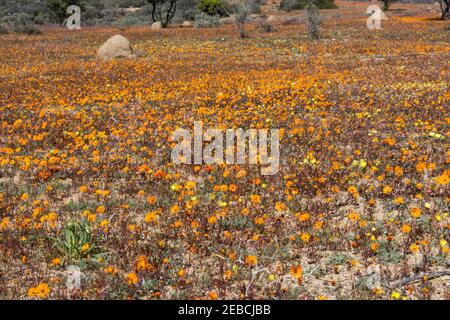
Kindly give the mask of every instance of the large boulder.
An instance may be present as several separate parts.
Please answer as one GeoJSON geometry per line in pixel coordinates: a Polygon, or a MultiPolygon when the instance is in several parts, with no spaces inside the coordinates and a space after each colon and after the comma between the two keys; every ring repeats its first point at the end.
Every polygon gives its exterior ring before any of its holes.
{"type": "Polygon", "coordinates": [[[122,35],[115,35],[108,40],[98,49],[97,55],[99,58],[106,59],[120,57],[130,58],[134,58],[135,56],[132,49],[130,41],[122,35]]]}
{"type": "Polygon", "coordinates": [[[277,21],[276,17],[274,15],[270,15],[266,20],[267,23],[273,23],[277,21]]]}
{"type": "Polygon", "coordinates": [[[155,22],[151,25],[151,29],[154,30],[160,30],[162,29],[162,25],[161,22],[157,21],[159,22],[155,22]]]}

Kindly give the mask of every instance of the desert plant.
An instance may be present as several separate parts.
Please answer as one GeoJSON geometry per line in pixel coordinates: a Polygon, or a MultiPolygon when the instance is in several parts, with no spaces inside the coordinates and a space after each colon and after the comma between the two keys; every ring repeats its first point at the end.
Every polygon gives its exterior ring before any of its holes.
{"type": "Polygon", "coordinates": [[[316,5],[311,1],[306,8],[307,12],[307,20],[308,32],[309,36],[312,40],[316,40],[319,39],[320,33],[319,35],[320,22],[319,11],[316,5]]]}
{"type": "Polygon", "coordinates": [[[30,16],[26,14],[20,13],[22,14],[17,15],[13,25],[13,28],[14,32],[23,34],[32,35],[41,34],[41,31],[34,25],[30,16]]]}
{"type": "Polygon", "coordinates": [[[235,17],[235,23],[239,32],[240,38],[244,38],[247,36],[245,30],[245,24],[247,21],[248,17],[254,8],[255,4],[255,0],[228,0],[223,7],[227,14],[235,17]]]}
{"type": "Polygon", "coordinates": [[[9,31],[6,25],[2,24],[0,24],[0,35],[3,34],[8,34],[9,32],[9,31]]]}
{"type": "Polygon", "coordinates": [[[135,15],[128,15],[118,22],[117,21],[117,25],[123,26],[142,25],[149,24],[150,22],[151,21],[147,17],[135,15]]]}
{"type": "Polygon", "coordinates": [[[284,11],[289,12],[293,10],[298,10],[303,9],[303,8],[298,0],[283,0],[280,2],[280,6],[279,8],[284,11]]]}
{"type": "Polygon", "coordinates": [[[216,15],[216,14],[220,15],[224,15],[225,13],[223,8],[224,4],[222,0],[200,0],[198,6],[199,10],[207,14],[212,15],[216,15]]]}
{"type": "Polygon", "coordinates": [[[382,10],[386,11],[389,10],[390,7],[393,2],[398,1],[396,0],[380,0],[381,3],[382,1],[383,6],[382,10]]]}
{"type": "Polygon", "coordinates": [[[47,4],[55,16],[59,24],[64,24],[64,22],[67,16],[67,8],[72,5],[76,5],[79,6],[83,11],[85,6],[85,1],[83,0],[47,0],[47,4]]]}
{"type": "Polygon", "coordinates": [[[201,12],[195,16],[194,28],[212,28],[219,27],[221,24],[220,20],[218,16],[212,16],[208,15],[203,12],[201,12]]]}
{"type": "Polygon", "coordinates": [[[165,28],[167,27],[175,15],[177,8],[177,0],[147,0],[151,7],[151,17],[153,22],[160,22],[162,27],[165,28]]]}
{"type": "Polygon", "coordinates": [[[267,22],[264,22],[259,25],[259,27],[260,29],[267,33],[274,32],[275,30],[275,29],[272,24],[267,22]]]}
{"type": "Polygon", "coordinates": [[[235,22],[238,28],[241,39],[246,37],[245,28],[245,23],[250,12],[250,10],[249,6],[244,3],[245,4],[238,4],[236,7],[235,22]]]}
{"type": "Polygon", "coordinates": [[[38,25],[44,25],[46,21],[44,16],[41,14],[39,14],[34,17],[33,22],[38,25]]]}
{"type": "MultiPolygon", "coordinates": [[[[282,0],[280,3],[280,8],[281,10],[289,12],[293,10],[305,10],[309,2],[308,0],[282,0]]],[[[334,4],[334,0],[316,0],[314,2],[318,9],[333,9],[338,7],[334,4]]]]}
{"type": "Polygon", "coordinates": [[[92,232],[91,227],[87,221],[84,220],[80,222],[76,221],[70,221],[65,224],[61,236],[58,238],[53,239],[53,245],[58,251],[64,260],[68,262],[78,261],[88,256],[93,251],[97,248],[93,243],[92,232]]]}
{"type": "Polygon", "coordinates": [[[187,20],[192,22],[195,18],[195,14],[196,15],[202,11],[199,8],[199,1],[197,0],[178,0],[177,5],[177,11],[173,20],[174,21],[182,23],[183,22],[187,20]]]}

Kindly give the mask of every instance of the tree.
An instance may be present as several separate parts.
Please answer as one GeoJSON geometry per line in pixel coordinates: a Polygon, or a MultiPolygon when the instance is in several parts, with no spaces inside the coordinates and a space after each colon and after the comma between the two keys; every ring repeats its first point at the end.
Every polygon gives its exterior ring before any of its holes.
{"type": "Polygon", "coordinates": [[[84,9],[85,1],[83,0],[47,0],[47,4],[52,11],[56,17],[58,21],[58,23],[63,24],[67,16],[67,8],[72,5],[76,5],[79,6],[83,11],[84,9]]]}
{"type": "Polygon", "coordinates": [[[245,28],[245,24],[255,4],[255,0],[227,0],[223,6],[225,12],[230,16],[234,16],[236,25],[238,29],[241,38],[245,38],[246,36],[245,28]]]}
{"type": "Polygon", "coordinates": [[[223,9],[223,1],[221,0],[200,0],[198,4],[198,9],[203,12],[209,15],[216,15],[216,14],[220,15],[224,15],[225,13],[223,9]]]}
{"type": "Polygon", "coordinates": [[[170,22],[174,16],[176,12],[177,4],[177,0],[146,0],[151,6],[151,17],[153,22],[160,22],[163,28],[167,27],[170,22]]]}
{"type": "Polygon", "coordinates": [[[379,0],[383,3],[383,7],[382,10],[387,11],[393,2],[398,1],[396,0],[379,0]]]}
{"type": "Polygon", "coordinates": [[[310,0],[306,8],[307,21],[308,31],[309,36],[312,40],[316,40],[319,39],[320,34],[319,33],[320,22],[319,11],[316,5],[311,1],[310,0]]]}
{"type": "Polygon", "coordinates": [[[445,19],[450,19],[450,0],[440,0],[440,6],[442,15],[442,19],[447,20],[445,19]]]}

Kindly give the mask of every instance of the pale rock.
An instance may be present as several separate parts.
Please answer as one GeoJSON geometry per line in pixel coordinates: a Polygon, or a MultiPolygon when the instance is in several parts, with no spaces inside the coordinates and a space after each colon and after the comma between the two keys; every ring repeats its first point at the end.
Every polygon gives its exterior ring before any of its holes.
{"type": "Polygon", "coordinates": [[[100,58],[105,59],[121,57],[130,58],[134,58],[135,56],[132,49],[130,41],[122,35],[115,35],[108,40],[98,49],[97,56],[100,58]]]}
{"type": "Polygon", "coordinates": [[[266,20],[267,23],[272,23],[276,22],[277,19],[276,18],[274,15],[270,15],[266,20]]]}
{"type": "Polygon", "coordinates": [[[157,21],[159,22],[155,22],[151,25],[151,29],[157,31],[162,29],[162,25],[161,22],[157,21]]]}

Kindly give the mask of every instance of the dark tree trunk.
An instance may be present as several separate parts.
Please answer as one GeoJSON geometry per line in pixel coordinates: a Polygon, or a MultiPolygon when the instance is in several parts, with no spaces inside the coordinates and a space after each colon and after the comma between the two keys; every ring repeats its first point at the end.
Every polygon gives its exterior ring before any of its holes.
{"type": "Polygon", "coordinates": [[[176,4],[177,0],[147,0],[151,5],[151,9],[152,21],[155,22],[159,21],[164,29],[170,22],[174,16],[176,12],[176,4]]]}
{"type": "Polygon", "coordinates": [[[450,19],[450,0],[440,0],[440,4],[442,16],[442,19],[447,20],[445,19],[450,19]]]}
{"type": "Polygon", "coordinates": [[[154,1],[152,4],[152,13],[151,11],[152,18],[152,22],[155,22],[156,20],[155,16],[156,10],[156,4],[154,1]]]}

